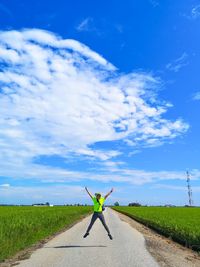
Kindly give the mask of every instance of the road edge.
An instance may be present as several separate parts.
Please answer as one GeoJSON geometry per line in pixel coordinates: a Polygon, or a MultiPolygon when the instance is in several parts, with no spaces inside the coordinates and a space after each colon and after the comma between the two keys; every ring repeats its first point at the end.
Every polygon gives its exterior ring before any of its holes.
{"type": "Polygon", "coordinates": [[[75,225],[80,222],[84,219],[88,217],[92,214],[92,211],[88,213],[83,215],[77,220],[72,223],[66,227],[49,236],[26,248],[18,252],[13,256],[7,259],[6,259],[2,262],[0,262],[0,267],[10,267],[15,266],[19,264],[18,262],[24,260],[29,259],[34,251],[41,248],[48,242],[57,236],[72,228],[75,225]]]}
{"type": "Polygon", "coordinates": [[[190,249],[185,247],[178,243],[158,233],[152,229],[137,221],[127,215],[116,210],[112,209],[115,213],[116,212],[121,220],[127,223],[136,230],[140,232],[143,236],[145,240],[145,245],[150,254],[151,254],[161,267],[195,267],[200,266],[200,255],[196,252],[190,249]]]}

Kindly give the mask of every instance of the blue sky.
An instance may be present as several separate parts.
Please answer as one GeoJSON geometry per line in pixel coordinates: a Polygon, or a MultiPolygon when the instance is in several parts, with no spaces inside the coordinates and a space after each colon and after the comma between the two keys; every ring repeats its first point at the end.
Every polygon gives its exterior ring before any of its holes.
{"type": "Polygon", "coordinates": [[[156,0],[114,1],[48,1],[0,0],[0,160],[0,185],[1,203],[28,203],[49,201],[56,204],[71,203],[91,203],[84,191],[84,186],[88,186],[92,192],[99,191],[105,194],[112,186],[116,190],[107,202],[111,204],[118,200],[122,205],[134,201],[154,205],[170,203],[177,205],[188,204],[185,170],[190,169],[194,203],[200,206],[200,144],[199,140],[200,130],[199,120],[200,108],[200,78],[198,74],[200,67],[200,1],[162,1],[156,0]]]}

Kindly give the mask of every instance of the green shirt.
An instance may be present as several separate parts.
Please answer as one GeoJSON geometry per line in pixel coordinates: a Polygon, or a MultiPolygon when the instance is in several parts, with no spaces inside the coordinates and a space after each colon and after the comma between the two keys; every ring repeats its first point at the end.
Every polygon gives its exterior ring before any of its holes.
{"type": "Polygon", "coordinates": [[[98,202],[96,198],[97,197],[92,197],[92,198],[94,205],[94,212],[102,212],[102,205],[104,204],[105,200],[104,196],[103,198],[102,196],[99,200],[99,204],[98,202]]]}

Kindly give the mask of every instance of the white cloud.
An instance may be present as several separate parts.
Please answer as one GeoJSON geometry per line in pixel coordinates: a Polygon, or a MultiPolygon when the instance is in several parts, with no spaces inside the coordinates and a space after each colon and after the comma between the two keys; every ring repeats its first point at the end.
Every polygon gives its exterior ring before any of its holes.
{"type": "Polygon", "coordinates": [[[56,155],[63,157],[70,155],[74,157],[81,155],[106,160],[115,156],[120,155],[121,151],[109,150],[95,150],[90,147],[97,142],[121,140],[133,142],[138,146],[143,145],[155,145],[171,139],[183,133],[188,129],[188,125],[180,119],[173,121],[162,118],[169,107],[169,103],[159,101],[156,96],[156,89],[159,85],[159,79],[149,74],[139,73],[122,74],[116,71],[115,67],[101,56],[84,45],[74,40],[64,39],[52,33],[41,30],[33,29],[20,31],[5,31],[0,32],[0,119],[0,175],[28,177],[39,175],[49,176],[53,173],[61,177],[66,175],[67,170],[57,169],[43,167],[38,164],[33,164],[34,159],[43,155],[51,156],[56,155]]]}
{"type": "MultiPolygon", "coordinates": [[[[111,161],[107,166],[107,170],[111,173],[110,177],[113,177],[113,181],[115,181],[114,177],[120,177],[120,181],[125,181],[131,184],[142,185],[148,183],[153,183],[158,181],[171,180],[171,181],[176,180],[186,180],[186,173],[182,171],[149,171],[134,169],[125,168],[124,166],[122,167],[118,164],[113,164],[112,166],[111,161]]],[[[200,170],[196,169],[195,169],[191,171],[192,175],[191,176],[191,180],[199,180],[200,178],[200,170]]]]}
{"type": "Polygon", "coordinates": [[[61,183],[77,181],[84,180],[84,179],[91,180],[106,182],[112,181],[113,182],[127,182],[135,184],[141,183],[142,184],[147,182],[145,177],[141,176],[143,173],[143,171],[132,170],[120,170],[113,166],[106,166],[106,162],[102,165],[106,167],[95,169],[95,174],[89,172],[71,171],[66,169],[58,168],[47,166],[43,166],[36,164],[29,163],[25,164],[8,164],[6,163],[2,164],[0,175],[7,177],[11,177],[14,179],[20,179],[23,174],[24,179],[37,179],[44,183],[61,183]],[[106,175],[99,172],[101,171],[106,171],[106,175]]]}
{"type": "MultiPolygon", "coordinates": [[[[185,186],[171,185],[161,184],[157,184],[153,186],[152,187],[152,188],[165,189],[174,190],[178,190],[187,192],[187,187],[185,186]]],[[[192,186],[192,191],[195,192],[200,192],[200,186],[192,186]]]]}
{"type": "MultiPolygon", "coordinates": [[[[5,162],[1,164],[0,176],[7,177],[12,177],[12,179],[20,179],[27,180],[31,179],[36,180],[43,184],[64,184],[67,182],[81,182],[85,180],[95,181],[101,183],[114,182],[131,184],[136,185],[140,185],[154,183],[159,181],[170,180],[181,180],[186,181],[186,176],[185,172],[181,171],[148,171],[136,169],[129,169],[124,162],[118,161],[114,162],[114,161],[109,160],[101,163],[95,168],[91,171],[74,171],[57,167],[46,166],[32,163],[28,162],[24,163],[25,162],[16,161],[15,163],[5,162]]],[[[200,180],[200,170],[196,169],[191,170],[191,180],[200,180]]]]}
{"type": "Polygon", "coordinates": [[[159,1],[157,0],[149,0],[150,4],[154,7],[160,6],[159,5],[159,1]]]}
{"type": "Polygon", "coordinates": [[[187,65],[188,65],[188,62],[186,61],[188,58],[188,54],[184,52],[181,56],[170,63],[167,64],[166,67],[168,69],[171,71],[177,72],[182,68],[187,65]]]}
{"type": "Polygon", "coordinates": [[[195,100],[200,100],[200,92],[196,92],[193,96],[192,99],[195,100]]]}
{"type": "Polygon", "coordinates": [[[1,201],[0,203],[13,204],[23,204],[44,203],[49,202],[52,204],[77,203],[81,203],[88,202],[87,196],[85,192],[84,193],[84,188],[80,186],[73,186],[67,185],[57,186],[53,185],[55,186],[39,186],[35,187],[25,186],[13,186],[6,189],[8,190],[4,190],[0,186],[1,201]]]}
{"type": "Polygon", "coordinates": [[[104,19],[97,20],[97,21],[95,20],[91,17],[86,17],[88,18],[84,18],[75,28],[78,32],[91,32],[96,34],[94,35],[103,36],[110,34],[111,31],[116,31],[119,33],[123,33],[124,29],[124,27],[119,23],[110,24],[109,22],[104,20],[104,19]]]}
{"type": "MultiPolygon", "coordinates": [[[[2,199],[1,203],[24,203],[29,204],[37,202],[44,202],[48,201],[54,204],[73,203],[90,203],[87,195],[84,190],[84,186],[88,185],[83,183],[83,186],[73,185],[66,185],[66,182],[73,181],[80,181],[83,177],[87,177],[87,180],[95,180],[95,189],[92,185],[89,189],[93,193],[99,191],[104,194],[110,189],[106,186],[106,182],[118,182],[120,186],[115,186],[115,194],[108,199],[114,203],[114,199],[118,196],[116,193],[121,191],[124,186],[124,182],[126,182],[126,189],[134,187],[130,193],[129,191],[129,197],[126,192],[127,199],[126,201],[130,201],[132,197],[132,192],[142,189],[139,187],[144,184],[154,184],[152,188],[175,190],[186,190],[186,186],[174,186],[172,181],[178,180],[183,184],[185,184],[186,176],[184,172],[165,171],[149,172],[142,170],[133,170],[125,169],[119,170],[113,169],[113,175],[111,172],[109,175],[73,172],[67,174],[67,171],[62,170],[58,170],[46,167],[41,167],[42,172],[38,171],[37,166],[31,166],[34,168],[30,169],[28,165],[25,174],[27,174],[33,178],[38,178],[38,175],[42,175],[44,178],[43,180],[39,179],[41,185],[32,187],[28,186],[10,186],[5,189],[0,186],[0,192],[2,199]],[[168,185],[159,185],[159,181],[170,180],[172,184],[168,185]],[[56,181],[57,185],[54,185],[56,181]]],[[[200,179],[200,170],[193,170],[192,172],[191,181],[200,179]]],[[[113,167],[111,163],[108,167],[113,168],[122,163],[114,165],[113,167]]],[[[197,192],[199,187],[194,187],[193,185],[192,189],[197,192]]],[[[120,195],[117,199],[121,201],[124,197],[120,195]]],[[[123,190],[124,194],[127,190],[123,190]]]]}
{"type": "Polygon", "coordinates": [[[0,184],[1,189],[2,188],[6,188],[10,187],[10,184],[0,184]]]}
{"type": "Polygon", "coordinates": [[[84,19],[83,19],[76,28],[77,31],[81,32],[86,31],[86,32],[89,31],[96,31],[96,29],[93,24],[93,18],[88,17],[84,19]]]}
{"type": "Polygon", "coordinates": [[[191,11],[191,18],[195,19],[199,17],[200,17],[200,5],[196,5],[198,6],[193,7],[191,11]]]}
{"type": "Polygon", "coordinates": [[[186,13],[181,13],[180,15],[190,20],[194,20],[199,18],[200,16],[200,4],[194,6],[191,8],[192,7],[188,7],[190,8],[188,12],[186,13]]]}

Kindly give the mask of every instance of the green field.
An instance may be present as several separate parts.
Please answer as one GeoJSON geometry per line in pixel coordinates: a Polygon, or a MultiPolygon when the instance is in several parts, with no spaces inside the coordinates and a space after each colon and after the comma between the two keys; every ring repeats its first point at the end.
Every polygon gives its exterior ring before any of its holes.
{"type": "Polygon", "coordinates": [[[118,207],[113,207],[114,209],[123,213],[146,225],[164,235],[171,238],[176,241],[182,244],[195,250],[200,251],[200,208],[191,207],[193,208],[177,207],[127,207],[122,206],[118,207]]]}
{"type": "Polygon", "coordinates": [[[70,207],[0,207],[0,262],[9,257],[14,255],[17,252],[25,248],[26,248],[40,240],[41,240],[72,224],[92,211],[92,207],[74,207],[68,206],[70,207]]]}

